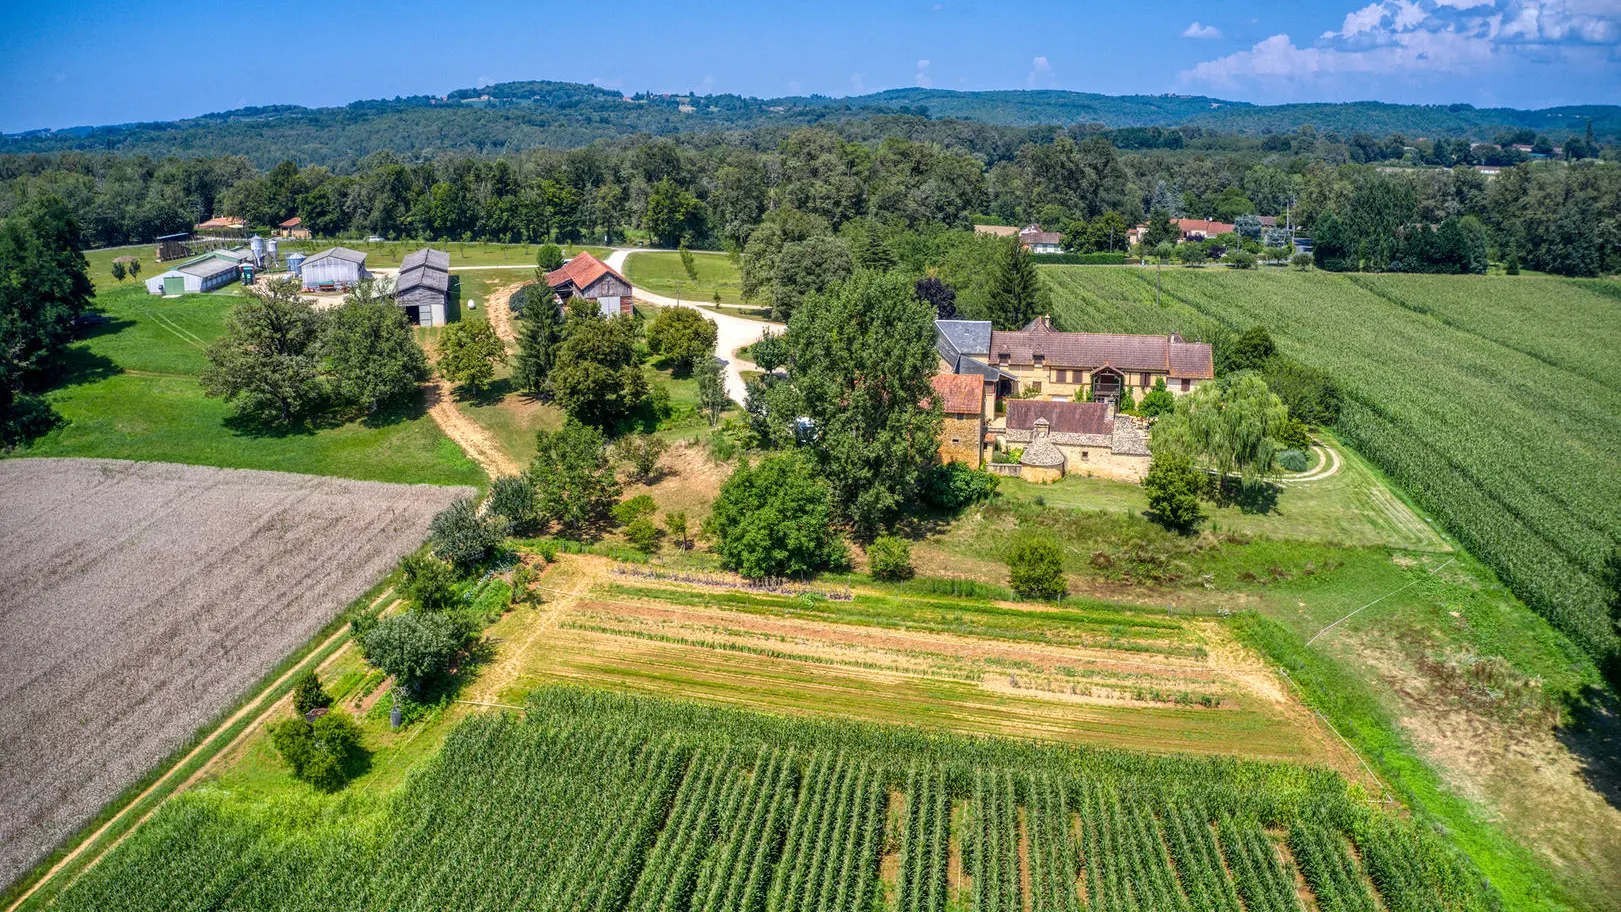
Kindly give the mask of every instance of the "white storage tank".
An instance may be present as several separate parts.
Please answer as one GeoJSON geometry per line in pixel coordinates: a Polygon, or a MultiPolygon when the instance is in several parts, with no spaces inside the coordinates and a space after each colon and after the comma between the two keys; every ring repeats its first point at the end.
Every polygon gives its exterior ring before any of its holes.
{"type": "Polygon", "coordinates": [[[299,252],[293,252],[287,259],[288,270],[295,276],[300,276],[303,263],[307,256],[299,252]]]}

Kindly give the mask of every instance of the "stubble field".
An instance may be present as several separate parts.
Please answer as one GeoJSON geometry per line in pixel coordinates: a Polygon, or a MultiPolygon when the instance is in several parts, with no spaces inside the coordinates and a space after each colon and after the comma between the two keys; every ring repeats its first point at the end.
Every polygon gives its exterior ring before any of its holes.
{"type": "Polygon", "coordinates": [[[391,485],[276,473],[106,460],[0,460],[0,694],[0,745],[0,883],[9,883],[277,665],[282,658],[309,640],[422,539],[431,516],[469,488],[391,485]]]}

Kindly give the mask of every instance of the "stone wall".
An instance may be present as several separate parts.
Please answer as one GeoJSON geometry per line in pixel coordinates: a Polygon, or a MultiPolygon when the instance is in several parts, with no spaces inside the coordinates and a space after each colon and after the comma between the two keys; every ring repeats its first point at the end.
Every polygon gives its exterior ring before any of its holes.
{"type": "Polygon", "coordinates": [[[1106,447],[1059,445],[1058,449],[1066,457],[1066,474],[1073,475],[1098,477],[1130,482],[1140,482],[1146,475],[1150,460],[1147,455],[1131,455],[1115,453],[1106,447]]]}
{"type": "Polygon", "coordinates": [[[974,468],[980,468],[983,436],[983,421],[977,416],[968,416],[948,413],[944,419],[940,439],[939,456],[942,463],[962,462],[974,468]]]}

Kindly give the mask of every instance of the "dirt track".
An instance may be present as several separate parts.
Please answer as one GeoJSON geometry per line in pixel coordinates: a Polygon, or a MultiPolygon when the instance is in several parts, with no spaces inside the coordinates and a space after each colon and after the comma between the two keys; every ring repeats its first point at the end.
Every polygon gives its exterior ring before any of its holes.
{"type": "Polygon", "coordinates": [[[485,430],[462,414],[456,406],[450,384],[441,379],[435,381],[427,391],[429,414],[444,433],[454,442],[492,478],[519,474],[520,468],[485,430]]]}

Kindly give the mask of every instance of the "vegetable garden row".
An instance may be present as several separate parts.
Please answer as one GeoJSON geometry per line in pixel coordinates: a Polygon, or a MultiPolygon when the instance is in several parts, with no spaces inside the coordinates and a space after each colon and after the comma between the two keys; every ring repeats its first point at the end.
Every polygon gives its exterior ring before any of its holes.
{"type": "Polygon", "coordinates": [[[524,716],[476,716],[453,730],[440,754],[394,794],[266,799],[205,788],[171,803],[52,904],[63,910],[343,910],[490,909],[774,912],[973,909],[988,912],[1204,912],[1351,912],[1485,909],[1493,900],[1470,867],[1432,831],[1361,802],[1340,777],[1326,770],[1225,760],[1171,758],[929,733],[911,729],[779,718],[699,705],[559,688],[539,692],[524,716]]]}
{"type": "Polygon", "coordinates": [[[1425,506],[1472,552],[1487,562],[1521,598],[1597,657],[1614,646],[1600,580],[1604,561],[1621,536],[1621,386],[1621,294],[1604,293],[1617,286],[1526,277],[1348,276],[1320,273],[1169,270],[1159,277],[1153,271],[1056,268],[1043,273],[1054,287],[1064,327],[1195,335],[1265,326],[1286,355],[1332,374],[1348,393],[1337,431],[1425,506]]]}

